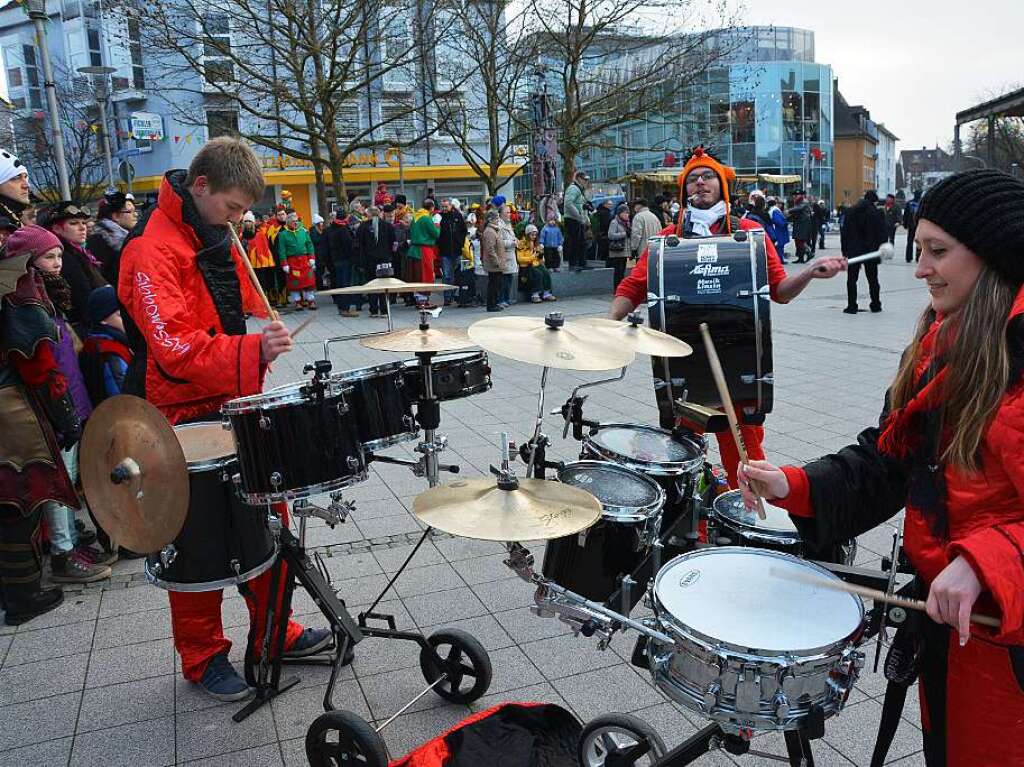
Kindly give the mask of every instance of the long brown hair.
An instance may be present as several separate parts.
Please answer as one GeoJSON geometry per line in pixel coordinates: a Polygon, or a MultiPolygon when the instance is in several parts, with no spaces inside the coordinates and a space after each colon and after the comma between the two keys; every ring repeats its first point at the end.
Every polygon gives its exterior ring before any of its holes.
{"type": "MultiPolygon", "coordinates": [[[[943,322],[935,342],[935,354],[945,365],[947,372],[939,399],[942,433],[949,438],[940,458],[945,462],[971,472],[979,469],[978,449],[985,432],[1008,386],[1010,373],[1010,349],[1007,334],[1008,317],[1019,288],[986,266],[982,270],[971,294],[962,308],[943,322]]],[[[913,340],[901,363],[890,391],[891,408],[895,410],[906,405],[917,391],[916,369],[922,353],[921,341],[934,319],[934,313],[929,307],[918,321],[913,340]]]]}

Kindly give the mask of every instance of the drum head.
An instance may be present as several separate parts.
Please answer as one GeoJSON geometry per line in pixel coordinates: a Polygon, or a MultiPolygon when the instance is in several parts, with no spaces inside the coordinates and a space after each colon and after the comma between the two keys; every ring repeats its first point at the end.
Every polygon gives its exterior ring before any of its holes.
{"type": "Polygon", "coordinates": [[[223,427],[222,422],[214,422],[187,424],[173,427],[184,454],[188,471],[195,472],[217,467],[222,465],[234,457],[236,450],[231,432],[223,427]]]}
{"type": "Polygon", "coordinates": [[[558,473],[559,481],[587,490],[602,503],[602,517],[610,521],[633,522],[642,520],[660,511],[664,503],[664,492],[656,482],[639,473],[613,463],[598,461],[581,461],[565,465],[558,473]]]}
{"type": "Polygon", "coordinates": [[[813,653],[849,639],[858,631],[864,616],[864,607],[856,596],[810,583],[805,579],[839,579],[821,567],[786,554],[755,548],[724,547],[696,551],[676,557],[663,567],[656,579],[654,589],[662,620],[710,643],[724,643],[740,651],[768,654],[792,652],[813,653]]]}
{"type": "Polygon", "coordinates": [[[718,496],[714,501],[714,512],[716,516],[735,527],[748,530],[753,530],[771,535],[775,534],[789,538],[799,537],[797,529],[786,510],[763,501],[766,519],[761,520],[756,511],[747,509],[743,503],[741,491],[733,490],[718,496]]]}
{"type": "Polygon", "coordinates": [[[703,462],[703,450],[697,442],[684,438],[674,438],[671,432],[650,426],[638,425],[610,424],[601,428],[596,435],[588,438],[589,443],[603,456],[613,460],[624,461],[638,466],[642,465],[651,467],[651,474],[665,471],[671,473],[682,473],[693,469],[703,462]]]}
{"type": "Polygon", "coordinates": [[[403,364],[400,362],[394,362],[334,373],[330,376],[332,381],[338,381],[347,383],[355,381],[370,379],[386,375],[402,370],[403,364]]]}

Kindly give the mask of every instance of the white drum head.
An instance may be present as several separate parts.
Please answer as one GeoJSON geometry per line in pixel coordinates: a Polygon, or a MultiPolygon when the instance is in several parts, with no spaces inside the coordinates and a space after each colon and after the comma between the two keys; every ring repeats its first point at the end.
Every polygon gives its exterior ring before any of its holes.
{"type": "Polygon", "coordinates": [[[714,501],[714,511],[716,515],[738,527],[753,530],[790,536],[798,536],[797,529],[786,510],[767,502],[763,502],[767,519],[761,520],[758,515],[757,511],[747,509],[743,503],[741,491],[733,490],[718,496],[714,501]]]}
{"type": "Polygon", "coordinates": [[[823,568],[792,556],[764,549],[732,547],[699,550],[676,557],[664,566],[657,576],[654,589],[664,620],[698,636],[705,641],[725,643],[741,651],[751,651],[760,655],[791,652],[809,653],[845,641],[856,633],[863,620],[864,608],[858,597],[806,581],[810,579],[840,580],[823,568]]]}

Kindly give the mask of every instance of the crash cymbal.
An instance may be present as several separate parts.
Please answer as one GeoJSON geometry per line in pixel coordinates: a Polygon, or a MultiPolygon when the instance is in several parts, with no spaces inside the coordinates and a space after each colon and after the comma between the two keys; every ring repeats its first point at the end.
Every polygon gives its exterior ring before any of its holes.
{"type": "Polygon", "coordinates": [[[490,352],[523,362],[552,368],[583,371],[608,370],[624,367],[632,362],[635,356],[633,351],[623,345],[615,345],[589,327],[585,327],[563,319],[560,312],[553,312],[544,317],[499,317],[480,320],[469,327],[469,337],[478,345],[490,352]]]}
{"type": "Polygon", "coordinates": [[[362,285],[328,289],[317,292],[321,295],[329,296],[334,295],[344,295],[405,293],[409,292],[422,293],[441,292],[447,290],[458,290],[458,286],[439,283],[408,282],[392,277],[385,277],[372,280],[362,285]]]}
{"type": "Polygon", "coordinates": [[[414,499],[414,515],[426,524],[454,535],[481,540],[506,541],[547,540],[577,533],[600,520],[602,508],[599,501],[591,494],[577,487],[549,480],[533,479],[518,479],[518,489],[506,490],[498,488],[496,477],[461,480],[432,488],[414,499]]]}
{"type": "Polygon", "coordinates": [[[152,553],[174,540],[184,524],[189,504],[189,484],[184,453],[172,427],[159,411],[143,399],[127,395],[119,395],[104,401],[94,410],[87,424],[80,446],[81,476],[86,499],[100,526],[118,543],[136,552],[152,553]]]}
{"type": "Polygon", "coordinates": [[[636,353],[662,357],[686,357],[693,353],[692,346],[672,336],[644,325],[595,317],[585,317],[573,321],[577,324],[592,327],[604,335],[607,343],[628,348],[636,353]]]}
{"type": "Polygon", "coordinates": [[[424,329],[416,327],[402,329],[383,335],[367,337],[360,340],[361,345],[378,350],[397,352],[447,352],[471,347],[475,345],[465,328],[428,327],[424,329]]]}

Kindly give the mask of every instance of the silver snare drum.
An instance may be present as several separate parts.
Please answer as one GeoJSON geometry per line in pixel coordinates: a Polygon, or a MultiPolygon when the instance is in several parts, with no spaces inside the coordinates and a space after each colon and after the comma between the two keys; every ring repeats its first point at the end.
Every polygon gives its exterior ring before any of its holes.
{"type": "Polygon", "coordinates": [[[658,629],[675,639],[671,647],[652,642],[647,653],[654,682],[677,702],[720,724],[730,734],[796,729],[816,706],[826,718],[842,709],[864,662],[857,646],[865,627],[864,607],[857,596],[808,583],[806,578],[837,578],[824,568],[786,554],[755,548],[724,547],[703,549],[676,557],[664,566],[654,582],[652,604],[658,629]]]}
{"type": "Polygon", "coordinates": [[[645,425],[621,424],[605,424],[596,434],[585,436],[583,444],[583,452],[592,457],[613,462],[647,475],[659,477],[695,476],[703,466],[706,450],[705,446],[698,438],[676,437],[670,431],[645,425]]]}

